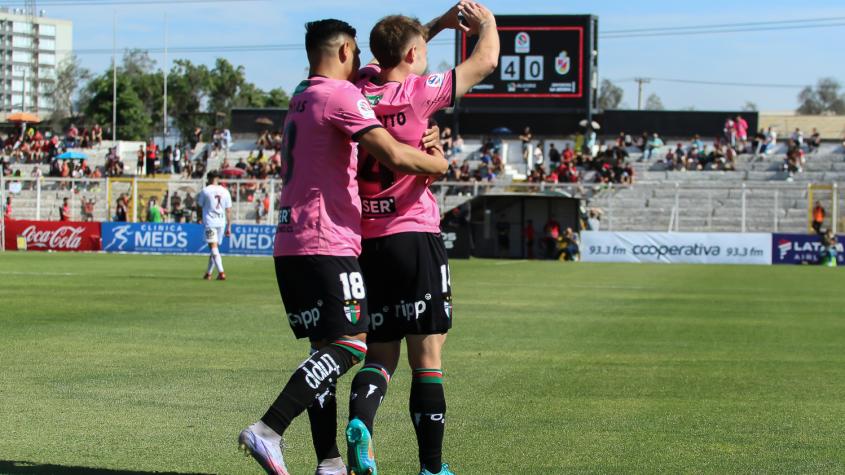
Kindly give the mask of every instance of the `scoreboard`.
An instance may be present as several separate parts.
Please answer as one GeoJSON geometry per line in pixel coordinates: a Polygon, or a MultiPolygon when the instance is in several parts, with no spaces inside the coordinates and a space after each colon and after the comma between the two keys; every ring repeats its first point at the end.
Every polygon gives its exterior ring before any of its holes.
{"type": "MultiPolygon", "coordinates": [[[[482,111],[551,110],[575,112],[587,111],[595,100],[597,69],[597,18],[589,15],[501,15],[496,17],[501,47],[499,63],[495,71],[463,97],[459,106],[461,110],[482,111]]],[[[470,56],[478,40],[477,36],[468,37],[462,32],[458,32],[456,47],[456,64],[463,62],[470,56]]]]}

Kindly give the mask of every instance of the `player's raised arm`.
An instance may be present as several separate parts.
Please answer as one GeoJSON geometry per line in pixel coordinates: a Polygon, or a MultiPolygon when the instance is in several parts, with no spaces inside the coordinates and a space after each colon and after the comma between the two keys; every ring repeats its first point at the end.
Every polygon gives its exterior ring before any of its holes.
{"type": "Polygon", "coordinates": [[[435,18],[426,24],[425,27],[427,31],[426,42],[431,41],[437,34],[446,29],[451,29],[460,30],[468,33],[470,29],[468,25],[462,23],[459,17],[460,7],[470,3],[468,0],[461,0],[444,14],[435,18]]]}
{"type": "Polygon", "coordinates": [[[431,149],[432,155],[396,141],[383,127],[369,130],[358,138],[359,143],[380,162],[392,170],[407,174],[440,176],[448,170],[448,163],[445,159],[441,149],[431,149]]]}
{"type": "Polygon", "coordinates": [[[457,98],[461,97],[495,70],[498,64],[500,49],[499,37],[495,17],[491,11],[481,4],[469,2],[463,2],[457,6],[472,31],[478,31],[479,40],[469,58],[455,68],[456,78],[456,86],[455,93],[457,98]]]}

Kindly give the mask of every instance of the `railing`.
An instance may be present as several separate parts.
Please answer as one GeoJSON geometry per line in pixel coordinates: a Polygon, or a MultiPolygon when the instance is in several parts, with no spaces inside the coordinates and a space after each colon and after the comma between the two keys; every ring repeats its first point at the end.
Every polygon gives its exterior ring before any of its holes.
{"type": "Polygon", "coordinates": [[[583,194],[590,207],[600,208],[603,214],[602,229],[615,231],[634,230],[667,230],[671,232],[688,231],[765,232],[804,232],[810,229],[810,215],[815,202],[819,201],[827,213],[822,228],[845,232],[845,221],[840,214],[845,198],[839,191],[840,185],[836,183],[823,185],[767,182],[729,184],[685,182],[641,182],[633,185],[618,185],[596,192],[583,194]]]}
{"type": "MultiPolygon", "coordinates": [[[[633,185],[614,185],[486,182],[473,181],[459,182],[438,181],[430,186],[442,212],[461,205],[476,196],[494,193],[535,193],[556,194],[584,199],[590,206],[601,208],[604,214],[601,230],[638,230],[762,232],[805,231],[809,226],[809,213],[813,201],[820,200],[828,212],[824,227],[842,231],[844,222],[839,214],[845,196],[840,196],[838,184],[817,186],[788,183],[761,183],[745,184],[640,182],[633,185]]],[[[115,216],[117,198],[123,195],[128,203],[128,221],[147,221],[148,203],[153,196],[166,212],[164,219],[170,222],[191,222],[197,219],[195,205],[197,194],[205,184],[202,180],[171,180],[134,177],[92,179],[0,177],[0,204],[4,205],[7,195],[12,197],[12,219],[58,220],[63,199],[67,197],[71,220],[113,221],[115,216]],[[82,205],[82,199],[95,201],[90,217],[82,205]]],[[[224,180],[233,195],[232,219],[237,224],[276,224],[278,219],[278,197],[282,187],[281,180],[239,180],[224,180]]]]}
{"type": "MultiPolygon", "coordinates": [[[[206,183],[201,179],[151,179],[133,176],[127,177],[93,179],[12,177],[0,178],[0,197],[5,205],[6,196],[12,197],[12,219],[57,220],[63,201],[67,197],[71,220],[114,221],[118,197],[124,196],[128,205],[127,220],[133,222],[145,222],[149,203],[152,197],[165,212],[165,221],[196,221],[196,196],[206,183]],[[94,201],[92,216],[83,209],[83,201],[94,201]]],[[[260,180],[236,179],[223,182],[230,190],[233,199],[232,222],[239,224],[277,224],[277,202],[283,181],[274,179],[260,180]]],[[[440,182],[433,183],[431,188],[443,212],[473,197],[495,191],[506,193],[553,193],[571,196],[582,195],[586,190],[578,184],[471,182],[440,182]]]]}

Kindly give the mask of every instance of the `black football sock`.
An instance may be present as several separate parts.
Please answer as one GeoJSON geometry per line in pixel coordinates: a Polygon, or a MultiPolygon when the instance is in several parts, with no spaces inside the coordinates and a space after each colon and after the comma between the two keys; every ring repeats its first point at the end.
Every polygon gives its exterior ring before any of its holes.
{"type": "Polygon", "coordinates": [[[336,388],[333,383],[323,394],[318,394],[316,400],[308,409],[312,438],[318,463],[324,460],[341,457],[336,443],[337,423],[337,411],[336,388]]]}
{"type": "Polygon", "coordinates": [[[282,435],[293,419],[299,415],[316,400],[317,396],[325,393],[337,380],[366,355],[366,344],[356,340],[339,340],[322,348],[313,354],[297,368],[282,391],[265,414],[261,420],[278,434],[282,435]]]}
{"type": "Polygon", "coordinates": [[[375,415],[386,394],[390,377],[388,371],[379,364],[369,363],[358,371],[352,382],[349,407],[349,420],[357,418],[364,423],[372,436],[375,415]]]}
{"type": "Polygon", "coordinates": [[[433,474],[440,473],[442,464],[442,446],[445,429],[445,422],[446,404],[442,381],[442,371],[438,369],[424,369],[414,369],[409,404],[410,415],[414,425],[418,442],[420,465],[433,474]]]}

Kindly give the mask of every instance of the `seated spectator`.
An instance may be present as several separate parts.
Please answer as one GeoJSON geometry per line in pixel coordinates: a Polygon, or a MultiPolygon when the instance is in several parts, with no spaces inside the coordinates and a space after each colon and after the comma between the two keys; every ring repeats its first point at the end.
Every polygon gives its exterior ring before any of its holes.
{"type": "Polygon", "coordinates": [[[819,263],[824,266],[833,267],[837,267],[838,241],[832,229],[828,229],[822,237],[822,247],[819,258],[819,263]]]}
{"type": "Polygon", "coordinates": [[[803,132],[799,129],[801,128],[796,128],[794,132],[791,135],[791,140],[796,143],[798,147],[803,147],[804,143],[804,137],[803,132]]]}
{"type": "Polygon", "coordinates": [[[580,253],[579,249],[580,245],[580,240],[578,234],[574,232],[571,227],[567,227],[563,235],[560,239],[560,253],[558,258],[565,261],[575,261],[579,260],[580,253]]]}
{"type": "Polygon", "coordinates": [[[72,148],[76,147],[79,135],[79,131],[74,124],[70,124],[70,126],[66,134],[66,144],[68,148],[72,148]]]}
{"type": "Polygon", "coordinates": [[[92,129],[92,139],[93,143],[96,143],[99,147],[102,143],[103,137],[103,129],[99,124],[95,124],[92,129]]]}
{"type": "Polygon", "coordinates": [[[690,149],[694,148],[698,149],[699,152],[703,152],[705,148],[705,146],[699,135],[700,134],[695,134],[692,139],[690,145],[690,149]]]}
{"type": "Polygon", "coordinates": [[[686,152],[682,143],[678,143],[675,149],[669,152],[666,157],[667,167],[671,170],[676,170],[685,169],[686,159],[686,152]]]}
{"type": "Polygon", "coordinates": [[[464,141],[461,135],[457,135],[457,136],[452,143],[452,145],[453,153],[457,154],[463,152],[464,141]]]}
{"type": "Polygon", "coordinates": [[[658,133],[655,132],[649,140],[647,144],[646,151],[644,158],[646,161],[650,160],[655,150],[659,151],[664,145],[663,141],[660,137],[658,133]]]}
{"type": "Polygon", "coordinates": [[[811,137],[807,143],[809,153],[815,153],[820,149],[822,139],[820,134],[816,128],[813,128],[811,137]]]}
{"type": "Polygon", "coordinates": [[[615,141],[616,148],[617,147],[625,147],[625,134],[624,132],[620,132],[615,141]]]}
{"type": "Polygon", "coordinates": [[[773,127],[769,127],[766,133],[763,147],[760,153],[765,154],[774,152],[777,142],[777,131],[773,127]]]}
{"type": "Polygon", "coordinates": [[[623,184],[630,185],[634,183],[635,179],[635,172],[632,164],[626,162],[624,166],[623,171],[621,182],[623,184]]]}
{"type": "Polygon", "coordinates": [[[732,147],[725,147],[725,154],[723,164],[723,169],[726,170],[732,170],[730,171],[736,170],[736,150],[732,147]]]}
{"type": "Polygon", "coordinates": [[[5,206],[3,211],[5,220],[11,220],[12,218],[12,198],[11,196],[7,196],[5,206]]]}
{"type": "Polygon", "coordinates": [[[492,157],[491,164],[491,171],[494,176],[500,176],[504,173],[505,167],[501,155],[498,153],[494,153],[492,157]]]}
{"type": "Polygon", "coordinates": [[[248,167],[246,163],[243,158],[242,156],[241,158],[239,158],[238,162],[235,166],[235,168],[236,168],[246,171],[248,167]]]}

